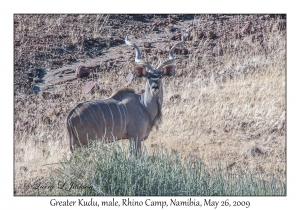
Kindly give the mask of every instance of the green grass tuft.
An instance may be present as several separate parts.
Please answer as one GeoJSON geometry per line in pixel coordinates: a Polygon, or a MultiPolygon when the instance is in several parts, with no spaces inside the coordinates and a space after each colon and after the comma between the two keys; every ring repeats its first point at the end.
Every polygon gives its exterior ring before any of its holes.
{"type": "Polygon", "coordinates": [[[118,144],[100,144],[76,150],[71,159],[62,163],[60,168],[47,179],[42,181],[49,186],[54,186],[53,189],[46,188],[38,190],[35,194],[42,195],[73,195],[104,196],[187,196],[195,195],[200,196],[220,195],[225,196],[236,195],[240,196],[245,195],[286,195],[286,183],[272,175],[267,180],[259,175],[250,174],[231,174],[227,171],[216,169],[212,169],[203,165],[200,159],[193,159],[183,162],[179,154],[166,152],[161,150],[150,155],[144,148],[141,155],[137,158],[132,153],[128,147],[118,144]]]}

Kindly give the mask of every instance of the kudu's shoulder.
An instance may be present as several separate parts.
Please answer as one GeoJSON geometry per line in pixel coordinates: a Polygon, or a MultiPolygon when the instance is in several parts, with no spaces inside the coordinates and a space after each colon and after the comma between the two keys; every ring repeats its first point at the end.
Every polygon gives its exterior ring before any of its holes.
{"type": "Polygon", "coordinates": [[[139,95],[137,94],[136,94],[134,90],[130,88],[125,88],[121,89],[116,92],[110,96],[110,98],[118,101],[121,101],[126,98],[126,99],[133,98],[137,97],[139,95]]]}

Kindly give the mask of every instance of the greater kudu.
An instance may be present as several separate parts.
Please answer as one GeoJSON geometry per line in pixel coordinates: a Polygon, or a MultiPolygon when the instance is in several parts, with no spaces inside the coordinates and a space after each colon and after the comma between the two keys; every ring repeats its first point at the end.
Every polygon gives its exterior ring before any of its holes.
{"type": "Polygon", "coordinates": [[[130,46],[134,47],[136,55],[134,61],[138,64],[134,69],[135,74],[138,78],[147,77],[144,94],[137,94],[132,90],[127,88],[119,90],[110,97],[106,99],[98,100],[93,100],[80,103],[71,110],[67,117],[66,122],[67,131],[70,142],[70,148],[72,152],[75,146],[87,145],[89,141],[98,139],[107,142],[109,142],[120,139],[130,139],[130,141],[135,143],[136,153],[141,147],[141,142],[147,138],[152,128],[161,118],[161,111],[163,100],[163,90],[162,77],[167,76],[171,76],[175,73],[174,56],[173,54],[175,47],[182,43],[183,39],[172,47],[169,52],[169,59],[162,63],[155,69],[147,62],[141,60],[139,48],[134,43],[130,42],[126,35],[125,43],[130,46]]]}

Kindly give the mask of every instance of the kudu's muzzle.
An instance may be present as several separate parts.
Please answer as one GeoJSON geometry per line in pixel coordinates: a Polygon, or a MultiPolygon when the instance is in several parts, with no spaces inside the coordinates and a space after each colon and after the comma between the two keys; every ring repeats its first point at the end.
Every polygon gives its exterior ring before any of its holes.
{"type": "Polygon", "coordinates": [[[153,82],[150,86],[151,91],[153,95],[157,95],[157,94],[159,91],[159,85],[158,87],[157,83],[153,82]]]}

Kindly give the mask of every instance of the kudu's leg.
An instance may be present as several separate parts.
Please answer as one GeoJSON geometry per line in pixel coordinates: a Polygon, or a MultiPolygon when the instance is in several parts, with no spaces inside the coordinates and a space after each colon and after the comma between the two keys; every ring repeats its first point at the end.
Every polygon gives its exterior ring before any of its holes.
{"type": "Polygon", "coordinates": [[[134,153],[136,157],[137,156],[141,153],[141,139],[137,138],[135,139],[130,139],[130,150],[133,155],[134,153]]]}

